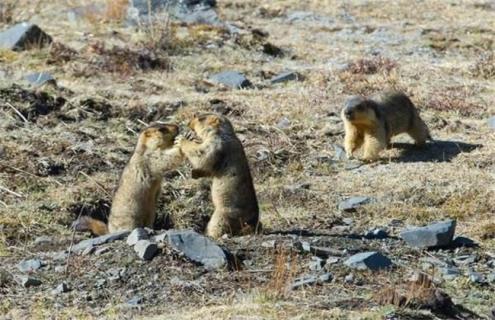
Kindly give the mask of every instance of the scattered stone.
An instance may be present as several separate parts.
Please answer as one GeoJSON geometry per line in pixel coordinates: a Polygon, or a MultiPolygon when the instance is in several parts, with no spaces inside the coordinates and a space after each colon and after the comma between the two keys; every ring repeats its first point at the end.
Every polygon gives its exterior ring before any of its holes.
{"type": "Polygon", "coordinates": [[[56,273],[60,273],[65,272],[65,266],[58,265],[56,266],[55,266],[54,270],[56,273]]]}
{"type": "Polygon", "coordinates": [[[56,81],[53,76],[49,73],[45,72],[38,72],[27,75],[24,79],[29,83],[29,84],[35,87],[37,87],[41,86],[45,84],[48,84],[56,86],[57,85],[56,81]]]}
{"type": "Polygon", "coordinates": [[[139,296],[134,296],[125,303],[131,306],[136,306],[143,303],[143,297],[139,296]]]}
{"type": "Polygon", "coordinates": [[[384,239],[388,237],[388,235],[387,231],[381,228],[375,228],[370,230],[363,236],[367,239],[384,239]]]}
{"type": "Polygon", "coordinates": [[[96,247],[92,246],[86,248],[82,251],[81,255],[85,256],[90,255],[94,253],[96,249],[96,247]]]}
{"type": "Polygon", "coordinates": [[[60,283],[55,289],[52,290],[52,294],[57,294],[69,292],[70,290],[69,286],[64,282],[60,283]]]}
{"type": "Polygon", "coordinates": [[[202,265],[209,270],[213,270],[222,268],[228,265],[229,260],[228,258],[229,254],[212,240],[192,230],[167,230],[169,244],[175,249],[183,253],[187,257],[193,261],[202,265]]]}
{"type": "Polygon", "coordinates": [[[311,275],[305,276],[295,279],[295,280],[289,287],[290,290],[294,290],[304,286],[319,284],[320,284],[331,281],[332,277],[331,273],[325,273],[321,275],[311,275]]]}
{"type": "Polygon", "coordinates": [[[347,252],[336,249],[325,247],[312,246],[309,242],[303,241],[296,241],[294,244],[294,248],[303,252],[309,252],[319,257],[326,258],[330,256],[344,256],[347,252]]]}
{"type": "Polygon", "coordinates": [[[312,257],[311,260],[308,265],[309,269],[313,271],[318,271],[322,270],[324,263],[325,265],[325,260],[322,259],[318,257],[312,257]]]}
{"type": "Polygon", "coordinates": [[[360,270],[364,270],[368,269],[374,271],[390,267],[392,263],[390,259],[378,252],[371,251],[373,252],[365,252],[353,255],[344,262],[344,264],[352,268],[360,270]]]}
{"type": "Polygon", "coordinates": [[[400,234],[401,238],[404,239],[409,246],[417,248],[424,248],[443,247],[451,244],[455,231],[456,224],[456,220],[448,220],[440,222],[436,222],[427,226],[414,228],[403,231],[400,234]]]}
{"type": "Polygon", "coordinates": [[[354,276],[351,272],[350,274],[346,275],[344,279],[344,282],[347,283],[353,283],[354,281],[354,276]]]}
{"type": "Polygon", "coordinates": [[[140,259],[145,260],[151,260],[155,256],[158,251],[158,247],[157,244],[148,240],[140,240],[134,245],[134,249],[140,259]]]}
{"type": "Polygon", "coordinates": [[[110,251],[110,248],[108,247],[101,247],[103,248],[96,249],[94,252],[94,254],[98,256],[99,255],[101,255],[110,251]]]}
{"type": "Polygon", "coordinates": [[[301,77],[297,72],[292,71],[288,71],[279,74],[271,78],[270,82],[273,84],[281,83],[290,81],[294,80],[298,81],[301,77]]]}
{"type": "Polygon", "coordinates": [[[275,248],[276,240],[268,240],[261,243],[261,245],[262,247],[267,248],[275,248]]]}
{"type": "Polygon", "coordinates": [[[329,269],[331,266],[332,265],[333,265],[339,262],[340,260],[340,258],[332,256],[329,256],[326,260],[325,265],[325,269],[329,269]]]}
{"type": "Polygon", "coordinates": [[[165,232],[154,236],[153,239],[156,242],[166,242],[167,240],[167,233],[165,232]]]}
{"type": "Polygon", "coordinates": [[[290,124],[291,124],[289,119],[285,117],[284,117],[280,119],[276,126],[280,129],[286,129],[290,128],[290,124]]]}
{"type": "Polygon", "coordinates": [[[85,250],[86,248],[112,242],[123,239],[129,235],[130,231],[120,231],[114,233],[108,234],[98,237],[85,240],[82,241],[72,247],[72,251],[78,253],[79,253],[85,250]]]}
{"type": "Polygon", "coordinates": [[[335,144],[333,146],[335,153],[333,160],[338,161],[345,161],[347,160],[347,156],[344,148],[339,145],[335,144]]]}
{"type": "Polygon", "coordinates": [[[53,238],[48,236],[40,236],[36,238],[35,237],[34,244],[37,245],[47,245],[53,243],[53,238]]]}
{"type": "Polygon", "coordinates": [[[361,206],[370,202],[372,198],[365,196],[354,196],[340,202],[339,207],[338,205],[339,210],[347,212],[351,212],[355,211],[355,209],[361,206]]]}
{"type": "Polygon", "coordinates": [[[126,243],[130,246],[134,246],[137,242],[141,240],[145,240],[149,239],[149,236],[147,231],[143,228],[136,228],[128,235],[126,243]]]}
{"type": "Polygon", "coordinates": [[[127,22],[131,24],[138,25],[148,22],[150,17],[154,19],[154,16],[162,14],[166,11],[174,18],[186,23],[195,24],[208,24],[218,26],[224,26],[213,8],[216,4],[216,1],[212,0],[155,0],[151,1],[147,0],[131,0],[129,4],[127,12],[127,22]]]}
{"type": "Polygon", "coordinates": [[[469,279],[472,283],[476,283],[480,284],[485,282],[483,275],[477,272],[470,271],[468,274],[469,278],[469,279]]]}
{"type": "Polygon", "coordinates": [[[460,276],[461,273],[459,269],[453,266],[447,266],[445,267],[441,267],[439,270],[442,275],[443,278],[447,280],[452,280],[460,276]]]}
{"type": "Polygon", "coordinates": [[[302,183],[298,183],[284,187],[285,189],[292,193],[295,193],[300,190],[309,190],[311,185],[312,184],[304,182],[302,183]]]}
{"type": "Polygon", "coordinates": [[[18,279],[19,284],[26,288],[34,286],[38,286],[42,284],[43,283],[39,280],[35,278],[27,276],[20,276],[18,279]]]}
{"type": "Polygon", "coordinates": [[[29,49],[34,48],[40,48],[52,42],[52,38],[43,31],[36,25],[31,23],[26,22],[22,22],[0,33],[0,49],[8,49],[16,51],[20,51],[29,49]]]}
{"type": "Polygon", "coordinates": [[[234,71],[225,71],[212,75],[208,80],[209,82],[218,85],[223,85],[234,89],[247,88],[252,86],[251,82],[241,73],[234,71]]]}
{"type": "Polygon", "coordinates": [[[495,129],[495,116],[492,116],[488,121],[488,125],[491,129],[495,129]]]}
{"type": "Polygon", "coordinates": [[[495,273],[491,273],[485,278],[487,278],[487,282],[491,283],[495,283],[495,273]]]}
{"type": "Polygon", "coordinates": [[[353,218],[345,217],[347,218],[343,218],[342,221],[345,225],[350,226],[352,226],[354,224],[354,220],[353,218]]]}
{"type": "Polygon", "coordinates": [[[20,262],[17,266],[20,271],[23,272],[32,272],[36,271],[41,268],[43,264],[42,263],[39,259],[32,259],[28,260],[24,260],[20,262]]]}
{"type": "Polygon", "coordinates": [[[454,258],[454,263],[455,261],[456,265],[468,265],[473,263],[476,262],[477,258],[477,256],[475,255],[462,255],[454,258]]]}

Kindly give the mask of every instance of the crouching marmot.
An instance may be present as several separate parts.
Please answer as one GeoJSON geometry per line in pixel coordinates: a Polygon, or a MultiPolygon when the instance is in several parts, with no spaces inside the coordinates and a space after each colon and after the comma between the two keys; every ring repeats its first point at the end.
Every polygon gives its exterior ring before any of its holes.
{"type": "Polygon", "coordinates": [[[195,115],[188,125],[201,141],[200,143],[188,140],[181,136],[175,141],[193,167],[192,178],[205,177],[212,177],[211,194],[214,207],[214,212],[206,228],[206,234],[213,238],[219,238],[224,234],[239,235],[258,232],[260,228],[258,203],[247,159],[242,145],[235,134],[233,126],[227,118],[216,114],[207,113],[199,115],[195,115]]]}
{"type": "Polygon", "coordinates": [[[341,117],[344,123],[345,131],[345,139],[344,146],[348,157],[352,156],[353,152],[364,144],[363,160],[376,160],[381,150],[390,146],[390,141],[392,137],[401,133],[408,133],[414,140],[417,145],[421,145],[425,144],[426,140],[431,140],[429,130],[411,101],[404,93],[398,92],[384,93],[380,98],[376,100],[359,96],[354,96],[348,99],[341,113],[341,117]]]}
{"type": "Polygon", "coordinates": [[[101,221],[87,216],[82,216],[73,224],[76,230],[82,231],[89,230],[94,234],[99,235],[124,230],[131,230],[137,227],[152,227],[156,216],[155,212],[157,200],[159,196],[163,174],[169,170],[175,169],[183,160],[183,156],[179,148],[174,145],[174,141],[179,131],[178,126],[173,124],[157,124],[150,126],[140,133],[136,147],[132,156],[124,169],[117,189],[113,198],[111,210],[108,220],[108,225],[101,221]]]}

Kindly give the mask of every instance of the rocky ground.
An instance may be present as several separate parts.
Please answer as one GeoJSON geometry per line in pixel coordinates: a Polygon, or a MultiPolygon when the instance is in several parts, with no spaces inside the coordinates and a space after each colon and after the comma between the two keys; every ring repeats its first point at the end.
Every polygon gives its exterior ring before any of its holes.
{"type": "MultiPolygon", "coordinates": [[[[5,45],[5,34],[0,34],[0,305],[1,318],[88,318],[227,319],[488,319],[495,302],[495,55],[495,4],[491,1],[264,1],[254,0],[200,1],[204,7],[170,4],[165,9],[170,14],[149,15],[138,8],[128,8],[127,1],[5,1],[0,2],[0,32],[26,20],[37,25],[49,38],[29,29],[37,41],[16,40],[5,45]],[[105,219],[120,173],[132,151],[139,131],[154,120],[184,122],[195,110],[225,113],[232,121],[246,149],[253,172],[265,232],[261,235],[222,239],[207,250],[223,257],[215,269],[192,257],[189,248],[175,246],[169,233],[154,231],[144,243],[129,245],[125,237],[80,251],[77,243],[91,236],[73,233],[70,223],[81,214],[105,219]],[[343,127],[338,114],[346,98],[354,94],[373,94],[387,88],[408,92],[436,139],[421,150],[413,147],[408,136],[396,137],[393,148],[384,152],[381,160],[371,164],[346,159],[342,151],[343,127]],[[407,233],[412,226],[429,225],[436,221],[447,222],[407,233]]],[[[155,229],[197,230],[198,240],[211,212],[207,181],[192,180],[187,164],[166,176],[155,229]]]]}

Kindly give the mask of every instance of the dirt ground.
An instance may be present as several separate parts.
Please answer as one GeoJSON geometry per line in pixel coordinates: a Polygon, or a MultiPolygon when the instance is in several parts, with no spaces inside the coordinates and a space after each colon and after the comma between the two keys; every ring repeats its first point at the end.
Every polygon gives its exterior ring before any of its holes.
{"type": "MultiPolygon", "coordinates": [[[[0,50],[0,319],[36,318],[283,319],[486,319],[495,303],[495,280],[478,283],[469,279],[470,272],[478,272],[488,279],[495,274],[495,132],[487,123],[495,113],[495,4],[489,0],[373,1],[301,1],[219,0],[216,9],[221,19],[243,30],[235,35],[222,28],[163,21],[141,29],[123,26],[120,2],[114,1],[113,10],[93,10],[89,3],[107,5],[104,1],[6,1],[0,4],[0,31],[20,21],[33,21],[56,41],[48,48],[19,52],[0,50]],[[109,250],[99,255],[57,255],[74,242],[91,236],[72,233],[71,222],[80,214],[106,218],[120,173],[131,154],[139,131],[153,121],[183,122],[196,111],[224,112],[235,126],[250,161],[265,230],[263,235],[221,239],[222,245],[243,260],[240,270],[205,271],[165,245],[152,261],[143,263],[123,241],[108,244],[109,250]],[[418,107],[435,140],[423,148],[415,148],[407,135],[396,136],[393,147],[383,152],[379,162],[367,163],[342,158],[339,153],[344,133],[339,113],[346,98],[355,94],[369,95],[388,89],[404,90],[418,107]],[[455,247],[439,250],[414,250],[397,237],[406,226],[423,224],[447,218],[457,218],[456,234],[475,240],[477,247],[455,247]],[[446,292],[458,306],[454,314],[412,302],[399,304],[380,300],[390,287],[407,290],[409,275],[418,269],[434,277],[434,287],[446,292]],[[310,270],[316,254],[300,251],[301,240],[342,253],[333,264],[327,262],[324,269],[333,275],[330,282],[288,291],[286,287],[298,277],[325,271],[310,270]],[[351,254],[371,250],[379,251],[394,261],[394,269],[377,272],[351,270],[341,262],[351,254]],[[43,281],[39,287],[24,288],[15,282],[19,260],[39,257],[45,265],[33,275],[43,281]],[[204,81],[213,74],[227,69],[242,72],[253,84],[252,88],[230,90],[204,81]],[[34,71],[50,71],[59,85],[31,88],[21,78],[34,71]],[[349,196],[368,196],[374,200],[352,212],[340,212],[338,203],[349,196]],[[453,280],[438,276],[439,261],[455,263],[462,273],[453,280]],[[269,79],[285,70],[297,71],[301,79],[273,85],[269,79]],[[361,236],[373,227],[384,227],[392,237],[382,240],[368,240],[361,236]],[[64,280],[71,291],[55,295],[51,291],[64,280]],[[69,19],[68,10],[85,7],[75,19],[69,19]],[[474,257],[473,262],[459,263],[462,256],[474,257]]],[[[207,180],[192,180],[187,163],[164,180],[155,229],[190,228],[202,231],[212,211],[207,180]]]]}

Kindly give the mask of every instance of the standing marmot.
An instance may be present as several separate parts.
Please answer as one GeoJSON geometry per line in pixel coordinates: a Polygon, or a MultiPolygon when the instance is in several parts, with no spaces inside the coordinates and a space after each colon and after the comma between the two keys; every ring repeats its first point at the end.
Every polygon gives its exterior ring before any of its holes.
{"type": "Polygon", "coordinates": [[[183,161],[183,156],[179,148],[174,146],[174,140],[179,131],[177,125],[171,124],[155,124],[147,128],[139,134],[138,142],[132,156],[124,169],[120,179],[119,185],[113,199],[111,210],[108,221],[108,226],[103,222],[84,215],[73,224],[78,231],[91,230],[93,234],[99,235],[124,230],[131,230],[137,227],[152,227],[155,220],[155,209],[160,190],[163,174],[167,171],[175,168],[183,161]]]}
{"type": "Polygon", "coordinates": [[[347,100],[346,104],[341,113],[341,117],[344,122],[345,130],[345,140],[344,145],[348,157],[351,157],[354,151],[364,144],[364,152],[363,156],[364,160],[375,160],[382,149],[389,147],[391,137],[406,132],[414,139],[417,145],[423,145],[427,139],[431,139],[428,128],[422,119],[421,119],[417,110],[411,101],[404,93],[398,92],[384,93],[380,98],[376,100],[358,96],[354,96],[347,100]]]}
{"type": "Polygon", "coordinates": [[[212,177],[211,195],[215,210],[206,228],[206,234],[213,238],[218,238],[225,234],[237,235],[257,232],[260,228],[258,204],[247,159],[242,145],[235,133],[232,125],[226,117],[215,114],[208,113],[200,115],[195,115],[188,125],[201,140],[200,144],[180,137],[175,141],[192,165],[193,169],[192,174],[193,178],[204,177],[212,177]]]}

